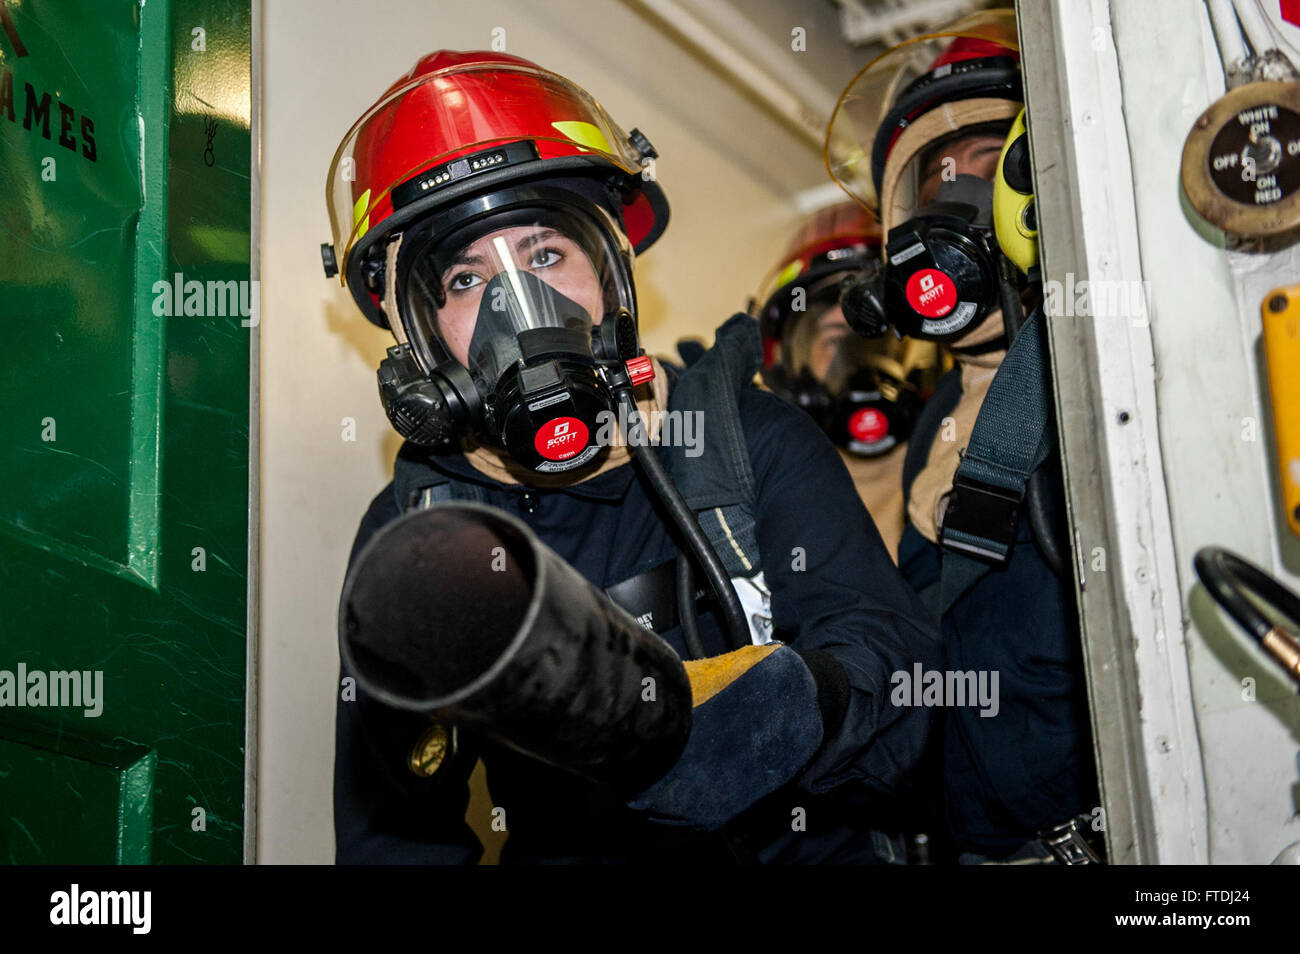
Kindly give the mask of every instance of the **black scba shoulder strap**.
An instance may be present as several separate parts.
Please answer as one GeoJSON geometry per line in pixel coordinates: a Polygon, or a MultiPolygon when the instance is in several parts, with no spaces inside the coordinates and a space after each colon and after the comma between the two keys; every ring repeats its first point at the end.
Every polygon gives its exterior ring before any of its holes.
{"type": "Polygon", "coordinates": [[[455,500],[484,503],[485,496],[480,486],[468,481],[457,480],[431,466],[426,460],[430,452],[428,448],[406,442],[397,456],[394,466],[394,493],[398,507],[403,512],[451,500],[455,500]]]}
{"type": "MultiPolygon", "coordinates": [[[[1030,475],[1045,462],[1054,442],[1045,319],[1041,306],[1030,315],[1012,343],[991,384],[954,477],[954,486],[940,528],[940,543],[943,550],[940,581],[921,591],[921,599],[939,616],[945,615],[955,602],[993,568],[1007,565],[1017,536],[1017,523],[1030,475]]],[[[924,431],[919,425],[904,465],[905,501],[914,480],[926,462],[936,429],[960,399],[960,373],[955,371],[953,383],[942,382],[939,391],[924,414],[924,431]]]]}

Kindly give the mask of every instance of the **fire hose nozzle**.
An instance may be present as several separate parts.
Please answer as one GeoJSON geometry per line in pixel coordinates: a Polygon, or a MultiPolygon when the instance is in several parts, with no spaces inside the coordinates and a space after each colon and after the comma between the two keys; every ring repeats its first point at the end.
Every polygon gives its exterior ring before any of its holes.
{"type": "Polygon", "coordinates": [[[358,555],[344,584],[339,617],[340,655],[362,690],[384,704],[473,728],[517,750],[586,778],[635,792],[661,777],[683,753],[692,722],[691,688],[683,664],[670,645],[640,625],[545,544],[524,523],[498,509],[475,503],[450,502],[407,513],[379,530],[358,555]]]}

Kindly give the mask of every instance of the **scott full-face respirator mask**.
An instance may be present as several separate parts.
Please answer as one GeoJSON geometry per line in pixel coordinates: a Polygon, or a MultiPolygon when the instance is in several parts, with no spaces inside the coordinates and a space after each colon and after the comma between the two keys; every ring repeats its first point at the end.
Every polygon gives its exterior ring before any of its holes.
{"type": "MultiPolygon", "coordinates": [[[[841,299],[847,321],[862,334],[876,337],[892,326],[899,334],[953,344],[954,350],[970,351],[971,333],[1000,307],[1008,333],[1014,334],[1020,310],[1019,293],[1033,264],[1035,234],[1015,12],[1004,9],[980,11],[929,35],[914,37],[873,59],[845,88],[833,113],[826,141],[826,160],[833,179],[866,208],[878,209],[886,232],[883,270],[863,272],[841,299]]],[[[1000,335],[977,346],[981,350],[1006,346],[1000,335]]]]}
{"type": "Polygon", "coordinates": [[[393,266],[394,294],[405,341],[390,349],[378,372],[381,398],[392,424],[407,440],[426,445],[444,444],[469,435],[504,449],[518,463],[539,473],[559,473],[587,465],[602,451],[596,435],[615,409],[613,389],[623,382],[634,385],[654,376],[649,358],[640,356],[630,275],[632,252],[622,233],[601,208],[575,200],[563,189],[528,185],[483,196],[425,219],[402,235],[393,266]]]}
{"type": "Polygon", "coordinates": [[[888,337],[870,341],[854,333],[840,315],[838,304],[845,273],[840,272],[801,288],[806,295],[803,311],[791,308],[796,297],[788,289],[770,299],[761,316],[770,354],[762,372],[764,383],[775,393],[806,411],[838,447],[856,455],[868,458],[884,454],[907,440],[923,402],[917,374],[908,374],[903,361],[904,343],[888,337]]]}
{"type": "Polygon", "coordinates": [[[522,466],[544,474],[581,467],[599,454],[593,429],[600,411],[613,407],[619,387],[652,377],[651,363],[639,354],[631,277],[631,257],[652,245],[669,221],[666,197],[652,175],[643,174],[658,154],[643,134],[623,131],[585,90],[529,61],[499,52],[438,50],[419,59],[353,124],[334,155],[325,186],[334,242],[321,247],[326,276],[339,275],[368,320],[391,330],[398,341],[379,371],[382,401],[397,431],[415,444],[445,445],[470,435],[503,448],[522,466]]]}
{"type": "MultiPolygon", "coordinates": [[[[961,131],[961,138],[996,135],[1006,137],[994,182],[975,175],[959,174],[942,178],[933,198],[888,232],[883,265],[866,269],[845,285],[841,302],[848,324],[865,337],[878,337],[892,326],[901,335],[939,342],[953,342],[966,337],[999,307],[1012,322],[1022,313],[1018,298],[1026,285],[1016,266],[1027,269],[1033,262],[1013,262],[1004,254],[999,215],[995,214],[995,192],[1009,189],[1004,167],[1020,167],[1020,156],[1028,163],[1023,124],[1018,122],[1007,137],[1007,123],[961,131]]],[[[915,173],[919,177],[928,163],[918,158],[915,173]]],[[[1006,347],[1006,341],[999,335],[989,347],[1006,347]]],[[[1032,203],[1021,211],[1032,225],[1032,203]]],[[[926,154],[941,156],[942,143],[926,154]]],[[[1020,186],[1029,193],[1027,170],[1020,186]]]]}
{"type": "Polygon", "coordinates": [[[934,356],[934,346],[913,347],[918,343],[882,337],[870,342],[853,333],[839,307],[842,285],[878,261],[881,234],[877,219],[855,202],[842,202],[818,210],[800,226],[782,256],[781,265],[768,277],[759,293],[757,315],[764,342],[763,383],[775,393],[806,411],[838,447],[863,458],[881,455],[907,440],[922,403],[923,380],[934,356]]]}

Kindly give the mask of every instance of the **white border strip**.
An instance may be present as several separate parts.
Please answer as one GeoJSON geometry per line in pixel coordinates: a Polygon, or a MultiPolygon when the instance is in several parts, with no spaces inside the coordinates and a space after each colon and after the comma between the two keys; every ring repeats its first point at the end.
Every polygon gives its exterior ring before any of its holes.
{"type": "MultiPolygon", "coordinates": [[[[259,677],[260,505],[260,306],[256,324],[250,327],[249,396],[249,450],[246,657],[243,861],[255,865],[257,857],[257,814],[259,677]]],[[[263,1],[252,0],[250,54],[251,63],[250,102],[250,279],[257,288],[260,281],[261,197],[261,144],[263,1]]]]}

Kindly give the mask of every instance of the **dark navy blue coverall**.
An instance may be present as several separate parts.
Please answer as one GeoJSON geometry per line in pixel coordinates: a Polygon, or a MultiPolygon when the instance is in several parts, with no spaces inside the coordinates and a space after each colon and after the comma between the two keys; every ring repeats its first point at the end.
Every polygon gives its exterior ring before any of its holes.
{"type": "MultiPolygon", "coordinates": [[[[464,820],[468,800],[467,779],[479,755],[484,759],[493,805],[504,809],[508,833],[503,862],[669,863],[744,860],[770,862],[868,862],[880,860],[868,831],[888,825],[885,803],[905,785],[923,747],[933,713],[922,707],[895,707],[890,700],[891,673],[941,666],[936,625],[894,566],[834,448],[805,413],[750,386],[739,392],[740,417],[757,485],[757,535],[776,631],[797,648],[830,652],[847,673],[850,688],[847,714],[798,778],[742,815],[724,838],[648,822],[602,788],[506,749],[460,733],[460,751],[429,778],[419,778],[405,766],[412,746],[427,725],[419,716],[394,710],[363,697],[338,703],[334,805],[339,863],[475,863],[482,848],[464,820]],[[803,808],[807,830],[794,831],[793,807],[803,808]]],[[[481,488],[485,502],[518,517],[586,578],[603,589],[676,558],[678,550],[661,505],[633,462],[564,489],[544,490],[500,483],[475,470],[461,453],[436,454],[407,444],[401,455],[481,488]]],[[[400,514],[392,484],[376,497],[362,521],[352,552],[352,559],[376,530],[400,514]]],[[[729,651],[713,613],[701,613],[700,628],[707,655],[729,651]]],[[[659,634],[684,656],[679,627],[659,634]]],[[[781,718],[780,712],[753,712],[752,719],[781,718]]]]}
{"type": "MultiPolygon", "coordinates": [[[[1028,519],[1022,514],[1008,565],[988,572],[954,603],[941,623],[948,670],[999,673],[999,712],[986,719],[975,706],[945,708],[927,759],[943,804],[935,806],[957,851],[992,858],[1006,858],[1044,830],[1091,811],[1098,804],[1084,666],[1072,581],[1058,579],[1037,550],[1028,519]]],[[[936,432],[961,397],[960,368],[946,374],[917,421],[904,468],[905,489],[924,467],[936,432]]],[[[942,548],[923,537],[909,521],[899,544],[899,567],[919,593],[941,580],[942,548]]],[[[1063,506],[1059,499],[1052,501],[1059,517],[1063,506]]]]}

